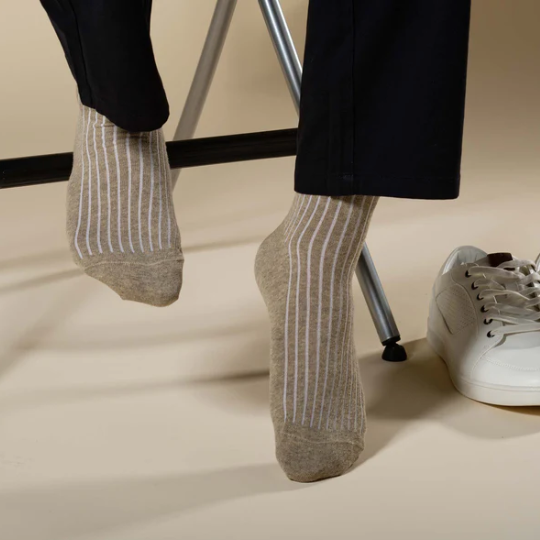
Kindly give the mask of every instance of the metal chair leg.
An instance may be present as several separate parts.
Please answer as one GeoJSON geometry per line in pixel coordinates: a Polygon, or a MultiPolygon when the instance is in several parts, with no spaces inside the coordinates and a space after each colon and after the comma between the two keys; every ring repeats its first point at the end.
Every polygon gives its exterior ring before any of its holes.
{"type": "MultiPolygon", "coordinates": [[[[398,343],[401,338],[379,277],[369,251],[366,244],[363,250],[357,268],[357,276],[380,339],[385,348],[383,359],[394,362],[407,360],[405,349],[398,343]]],[[[284,15],[279,0],[258,0],[294,103],[298,112],[300,103],[302,68],[284,15]]]]}
{"type": "Polygon", "coordinates": [[[293,100],[297,112],[299,112],[301,90],[302,68],[295,46],[279,1],[269,0],[258,0],[275,49],[293,100]]]}
{"type": "Polygon", "coordinates": [[[398,343],[401,339],[396,323],[368,247],[365,244],[356,269],[356,274],[380,339],[385,348],[382,359],[393,362],[400,362],[406,360],[407,356],[404,347],[398,343]]]}
{"type": "MultiPolygon", "coordinates": [[[[197,126],[199,121],[215,74],[237,3],[237,0],[217,0],[217,2],[206,39],[182,114],[174,136],[174,140],[184,140],[193,138],[197,126]]],[[[181,171],[177,168],[172,174],[173,186],[175,186],[181,171]]]]}

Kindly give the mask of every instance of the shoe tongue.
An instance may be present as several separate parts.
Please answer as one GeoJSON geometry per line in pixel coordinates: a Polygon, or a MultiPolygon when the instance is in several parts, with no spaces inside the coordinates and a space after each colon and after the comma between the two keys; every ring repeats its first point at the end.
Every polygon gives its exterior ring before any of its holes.
{"type": "MultiPolygon", "coordinates": [[[[514,259],[511,253],[504,252],[488,254],[485,258],[478,260],[475,264],[482,266],[496,268],[500,266],[501,264],[513,261],[514,259]]],[[[500,283],[504,288],[504,289],[516,291],[521,290],[525,287],[517,283],[513,283],[505,281],[500,283]]]]}
{"type": "Polygon", "coordinates": [[[499,266],[504,263],[513,261],[514,259],[511,253],[501,252],[499,253],[495,253],[487,255],[488,256],[475,262],[480,266],[487,266],[495,268],[499,266]]]}

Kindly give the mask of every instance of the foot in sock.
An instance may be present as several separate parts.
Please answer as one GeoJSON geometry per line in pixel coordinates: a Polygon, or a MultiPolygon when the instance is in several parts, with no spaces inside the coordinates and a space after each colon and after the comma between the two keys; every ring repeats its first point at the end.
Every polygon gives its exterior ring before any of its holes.
{"type": "Polygon", "coordinates": [[[68,184],[67,219],[67,231],[73,258],[86,274],[106,284],[124,299],[159,306],[169,305],[178,298],[182,282],[183,255],[172,200],[170,170],[162,131],[131,133],[116,126],[94,110],[81,105],[75,146],[73,171],[68,184]]]}
{"type": "Polygon", "coordinates": [[[363,395],[352,335],[353,321],[352,279],[377,198],[361,196],[334,197],[298,195],[286,219],[263,243],[258,251],[255,268],[257,282],[269,311],[271,326],[271,411],[275,429],[277,458],[288,478],[301,482],[310,482],[341,475],[356,462],[364,446],[365,418],[363,395]]]}

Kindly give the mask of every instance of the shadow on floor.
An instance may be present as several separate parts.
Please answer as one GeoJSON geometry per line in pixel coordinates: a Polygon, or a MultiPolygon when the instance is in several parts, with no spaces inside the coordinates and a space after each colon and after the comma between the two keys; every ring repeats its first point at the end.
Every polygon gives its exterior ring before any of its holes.
{"type": "MultiPolygon", "coordinates": [[[[262,320],[253,320],[248,323],[224,320],[212,325],[208,320],[201,320],[200,325],[196,327],[196,321],[190,320],[190,326],[184,329],[178,320],[171,320],[170,324],[164,324],[162,320],[156,323],[150,320],[139,323],[121,324],[123,323],[97,325],[93,324],[84,325],[84,333],[80,331],[71,335],[54,338],[43,344],[44,349],[61,352],[72,351],[76,354],[80,351],[105,351],[119,349],[123,350],[138,349],[142,347],[161,346],[169,344],[182,344],[194,342],[201,340],[212,340],[240,335],[249,336],[260,335],[269,333],[262,320]]],[[[245,348],[239,355],[246,355],[245,348]]],[[[268,346],[264,356],[268,356],[268,346]]]]}
{"type": "Polygon", "coordinates": [[[87,293],[78,291],[75,295],[71,289],[59,293],[54,301],[45,306],[41,305],[35,308],[31,306],[21,310],[25,316],[17,335],[0,352],[0,379],[20,362],[30,351],[39,347],[43,340],[47,339],[54,331],[58,327],[76,311],[84,301],[87,293]]]}
{"type": "MultiPolygon", "coordinates": [[[[458,393],[452,385],[445,364],[432,352],[425,339],[406,344],[410,360],[399,365],[381,361],[379,351],[360,359],[362,378],[366,396],[368,429],[363,460],[369,459],[415,423],[424,421],[435,422],[474,438],[497,439],[522,437],[540,432],[540,408],[513,408],[495,407],[470,400],[458,393]]],[[[263,325],[259,325],[259,329],[238,327],[235,333],[246,333],[236,339],[245,342],[242,350],[221,351],[223,364],[231,373],[188,380],[170,380],[130,383],[119,385],[99,385],[74,388],[59,387],[25,393],[3,399],[3,409],[8,410],[69,404],[95,399],[104,399],[196,388],[202,399],[214,402],[217,407],[231,409],[241,414],[267,409],[269,400],[268,369],[268,334],[263,325]]]]}
{"type": "MultiPolygon", "coordinates": [[[[244,345],[241,350],[222,347],[219,353],[220,374],[191,378],[154,380],[146,382],[113,383],[67,387],[63,386],[41,389],[34,389],[30,392],[21,392],[1,399],[3,411],[11,411],[62,405],[69,405],[97,399],[114,399],[130,396],[158,394],[164,392],[191,390],[195,389],[202,399],[215,402],[217,407],[231,409],[241,413],[264,410],[268,409],[269,395],[268,373],[269,357],[269,346],[268,329],[262,324],[259,328],[240,326],[206,329],[206,339],[236,336],[235,341],[242,341],[244,345]]],[[[31,348],[38,345],[43,348],[63,351],[64,347],[58,344],[40,343],[40,336],[49,335],[52,325],[62,320],[56,315],[45,322],[42,318],[19,340],[6,352],[4,366],[0,355],[0,377],[3,370],[15,365],[31,348]],[[32,336],[32,344],[28,342],[27,334],[32,336]]],[[[175,337],[172,333],[167,335],[168,340],[163,333],[158,340],[149,332],[134,342],[147,346],[152,343],[158,344],[169,341],[182,342],[182,338],[175,337]]],[[[108,341],[106,336],[101,336],[88,349],[107,350],[107,345],[120,348],[120,340],[108,341]]],[[[67,346],[68,350],[86,350],[85,341],[81,343],[71,343],[67,346]]],[[[187,340],[204,338],[204,332],[192,331],[187,340]]],[[[128,341],[130,349],[135,345],[128,341]]],[[[179,330],[180,337],[184,334],[179,330]]]]}
{"type": "Polygon", "coordinates": [[[44,252],[20,256],[14,258],[0,259],[0,270],[19,268],[34,267],[49,263],[56,263],[65,259],[67,259],[67,248],[64,250],[52,250],[44,252]]]}
{"type": "Polygon", "coordinates": [[[66,540],[95,535],[113,529],[132,527],[178,516],[190,510],[208,507],[222,502],[270,493],[276,493],[305,489],[305,485],[296,484],[287,480],[277,465],[254,465],[223,470],[181,475],[166,475],[155,477],[135,479],[131,478],[54,485],[10,491],[0,492],[0,522],[3,530],[9,532],[9,538],[20,540],[66,540]]]}
{"type": "Polygon", "coordinates": [[[15,293],[58,282],[82,276],[82,272],[76,268],[71,270],[59,271],[34,278],[26,279],[16,283],[12,283],[0,287],[0,294],[15,293]]]}
{"type": "Polygon", "coordinates": [[[402,435],[412,424],[421,421],[436,422],[470,437],[489,439],[500,439],[522,437],[540,432],[540,408],[509,408],[495,407],[470,400],[457,392],[451,382],[445,364],[430,348],[425,340],[419,340],[406,345],[410,360],[401,364],[382,363],[378,354],[365,357],[360,360],[367,405],[367,424],[366,449],[360,461],[366,461],[383,449],[394,439],[402,435]]]}

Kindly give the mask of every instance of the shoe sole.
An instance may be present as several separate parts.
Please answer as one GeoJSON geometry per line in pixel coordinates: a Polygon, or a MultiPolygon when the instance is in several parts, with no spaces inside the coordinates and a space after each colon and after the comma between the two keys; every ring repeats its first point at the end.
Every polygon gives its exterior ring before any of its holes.
{"type": "Polygon", "coordinates": [[[445,362],[453,384],[458,391],[467,398],[480,402],[493,405],[506,406],[540,406],[540,388],[536,387],[522,387],[482,384],[468,380],[458,375],[453,374],[448,361],[445,347],[443,341],[432,331],[428,329],[427,339],[428,343],[437,354],[445,362]]]}

